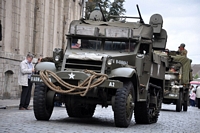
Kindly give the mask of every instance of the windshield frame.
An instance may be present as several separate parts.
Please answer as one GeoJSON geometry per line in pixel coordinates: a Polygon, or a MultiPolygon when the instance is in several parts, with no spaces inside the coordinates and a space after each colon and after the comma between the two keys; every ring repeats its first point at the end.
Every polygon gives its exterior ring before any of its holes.
{"type": "Polygon", "coordinates": [[[122,53],[135,53],[136,50],[139,42],[138,41],[137,39],[119,38],[107,38],[93,37],[77,36],[69,36],[68,35],[67,50],[75,51],[73,50],[78,51],[97,51],[105,53],[109,52],[122,53]],[[90,40],[99,41],[100,43],[100,48],[98,49],[96,49],[92,50],[94,49],[78,48],[72,48],[71,46],[73,42],[71,41],[74,39],[83,39],[90,40]],[[105,47],[105,43],[106,41],[119,42],[125,42],[129,43],[128,50],[127,51],[119,50],[106,50],[105,47]],[[131,45],[130,43],[135,43],[135,44],[134,48],[135,47],[133,51],[130,50],[130,45],[131,45]]]}

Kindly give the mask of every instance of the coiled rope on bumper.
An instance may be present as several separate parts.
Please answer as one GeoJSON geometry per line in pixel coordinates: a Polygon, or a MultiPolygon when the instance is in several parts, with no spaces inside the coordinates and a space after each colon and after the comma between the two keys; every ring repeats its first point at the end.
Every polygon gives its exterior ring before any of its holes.
{"type": "Polygon", "coordinates": [[[85,96],[89,90],[97,86],[98,86],[104,82],[109,77],[105,74],[97,73],[93,71],[89,70],[85,70],[84,72],[88,74],[90,74],[90,76],[81,83],[78,86],[74,85],[68,83],[63,80],[53,72],[48,70],[43,70],[45,71],[40,71],[40,77],[47,86],[52,90],[59,93],[65,94],[76,95],[85,96]],[[62,86],[67,90],[63,90],[60,86],[56,86],[55,84],[50,81],[49,76],[51,76],[62,86]],[[97,79],[96,80],[96,81],[93,80],[97,79]]]}

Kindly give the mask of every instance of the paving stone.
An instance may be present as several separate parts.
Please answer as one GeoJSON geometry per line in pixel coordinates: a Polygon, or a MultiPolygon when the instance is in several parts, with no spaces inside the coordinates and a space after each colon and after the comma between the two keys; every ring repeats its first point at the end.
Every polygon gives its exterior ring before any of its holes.
{"type": "Polygon", "coordinates": [[[131,123],[128,128],[118,128],[114,126],[113,112],[111,107],[101,109],[101,106],[97,106],[95,113],[93,118],[89,119],[81,119],[69,118],[64,107],[55,107],[53,113],[49,121],[37,121],[34,116],[33,110],[27,110],[21,111],[16,108],[8,109],[0,109],[0,119],[1,117],[0,126],[0,132],[16,132],[14,133],[22,132],[26,132],[30,133],[34,132],[63,133],[95,133],[137,133],[171,133],[169,132],[178,133],[186,133],[190,132],[197,133],[200,131],[199,124],[200,126],[200,109],[193,107],[189,107],[187,112],[175,112],[175,105],[165,105],[164,103],[158,122],[154,124],[136,124],[133,117],[131,123]]]}

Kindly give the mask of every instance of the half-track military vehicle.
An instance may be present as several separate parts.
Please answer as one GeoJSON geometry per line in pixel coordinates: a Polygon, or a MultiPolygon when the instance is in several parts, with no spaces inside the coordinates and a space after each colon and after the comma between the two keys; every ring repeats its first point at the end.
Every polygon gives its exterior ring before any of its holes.
{"type": "Polygon", "coordinates": [[[141,16],[138,6],[139,17],[127,17],[123,16],[123,18],[139,19],[137,22],[114,21],[114,20],[107,21],[101,10],[95,10],[90,15],[89,20],[82,19],[72,21],[69,28],[69,32],[67,35],[67,45],[66,50],[64,50],[57,48],[53,51],[53,56],[54,62],[40,62],[35,68],[41,72],[37,75],[33,75],[31,81],[36,83],[34,95],[34,112],[36,120],[49,120],[52,113],[55,101],[59,101],[65,104],[67,113],[69,117],[75,117],[79,118],[92,117],[98,104],[104,107],[112,106],[114,113],[114,119],[116,127],[128,127],[134,113],[136,123],[146,124],[155,123],[157,122],[162,103],[166,65],[168,60],[153,52],[156,50],[164,50],[166,45],[167,37],[166,30],[162,29],[163,23],[162,15],[156,14],[151,16],[149,24],[145,24],[141,16]]]}
{"type": "Polygon", "coordinates": [[[176,111],[179,112],[183,109],[183,111],[187,111],[188,108],[189,90],[190,83],[189,83],[191,79],[191,60],[186,57],[182,56],[177,54],[177,51],[166,51],[169,60],[169,64],[167,68],[166,67],[165,78],[165,83],[164,94],[163,103],[168,104],[175,104],[176,106],[176,111]]]}

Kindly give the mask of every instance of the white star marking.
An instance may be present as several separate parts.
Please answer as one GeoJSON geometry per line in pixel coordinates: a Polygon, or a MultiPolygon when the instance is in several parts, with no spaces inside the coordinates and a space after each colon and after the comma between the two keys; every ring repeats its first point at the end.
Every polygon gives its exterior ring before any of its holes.
{"type": "Polygon", "coordinates": [[[74,79],[74,75],[75,76],[72,72],[71,74],[67,74],[69,75],[69,79],[74,79]]]}

